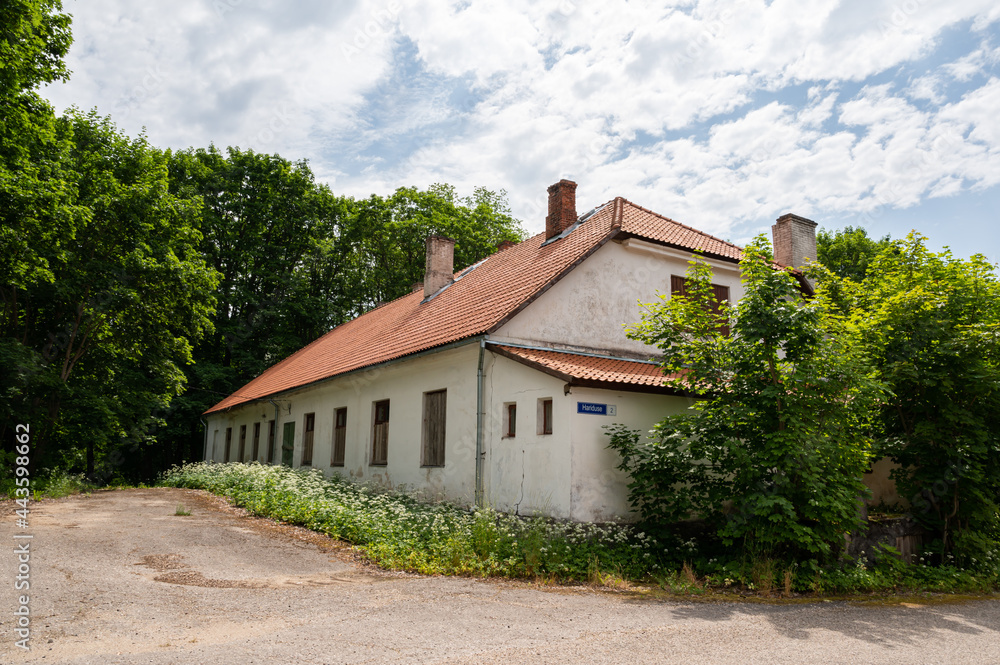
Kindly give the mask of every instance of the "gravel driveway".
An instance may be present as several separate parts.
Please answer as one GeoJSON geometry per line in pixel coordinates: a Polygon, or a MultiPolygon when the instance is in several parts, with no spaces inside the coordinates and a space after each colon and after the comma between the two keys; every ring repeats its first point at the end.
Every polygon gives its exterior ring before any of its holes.
{"type": "Polygon", "coordinates": [[[3,600],[0,606],[0,662],[240,664],[269,663],[755,663],[976,663],[1000,663],[1000,600],[935,605],[863,606],[840,602],[780,604],[666,602],[580,588],[539,588],[524,584],[385,573],[355,562],[350,551],[316,534],[245,515],[206,493],[171,488],[104,492],[32,505],[31,520],[31,652],[14,647],[16,557],[9,546],[16,530],[10,502],[5,502],[0,530],[8,544],[0,560],[3,600]],[[174,515],[179,503],[192,512],[188,517],[174,515]]]}

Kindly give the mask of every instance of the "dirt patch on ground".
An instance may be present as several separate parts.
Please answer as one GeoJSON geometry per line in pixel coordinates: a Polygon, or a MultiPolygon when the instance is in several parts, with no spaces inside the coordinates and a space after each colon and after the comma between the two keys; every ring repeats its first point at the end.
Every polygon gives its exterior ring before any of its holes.
{"type": "Polygon", "coordinates": [[[180,569],[186,567],[182,560],[184,555],[176,554],[158,554],[156,555],[148,555],[142,558],[142,560],[134,565],[141,565],[159,571],[164,571],[180,569]]]}
{"type": "Polygon", "coordinates": [[[263,588],[269,585],[260,582],[250,581],[241,581],[212,579],[206,578],[201,572],[190,570],[179,570],[153,577],[155,581],[181,585],[207,587],[220,588],[263,588]]]}

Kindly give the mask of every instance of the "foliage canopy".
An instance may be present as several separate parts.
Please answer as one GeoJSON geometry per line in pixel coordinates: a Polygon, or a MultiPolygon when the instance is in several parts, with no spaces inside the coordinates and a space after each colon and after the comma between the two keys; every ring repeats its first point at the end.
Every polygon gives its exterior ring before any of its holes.
{"type": "Polygon", "coordinates": [[[611,430],[611,445],[623,456],[621,468],[630,474],[630,501],[651,530],[691,519],[704,520],[725,544],[739,543],[753,553],[782,557],[829,558],[859,521],[859,500],[867,493],[860,479],[871,458],[870,412],[881,390],[853,333],[822,298],[804,301],[792,274],[774,269],[768,241],[759,236],[746,248],[741,266],[744,298],[714,308],[710,266],[696,259],[690,263],[687,291],[648,305],[642,321],[628,335],[661,348],[667,385],[692,398],[688,411],[663,418],[644,441],[638,432],[618,427],[611,430]],[[732,335],[726,336],[720,324],[730,323],[732,335]]]}
{"type": "Polygon", "coordinates": [[[923,236],[913,233],[880,252],[860,284],[821,279],[821,291],[837,289],[848,295],[852,320],[890,393],[879,405],[879,420],[885,441],[882,451],[901,466],[893,474],[901,496],[909,500],[912,513],[938,540],[942,553],[955,550],[980,559],[1000,540],[1000,283],[992,265],[981,254],[962,261],[946,250],[937,254],[928,250],[923,236]]]}

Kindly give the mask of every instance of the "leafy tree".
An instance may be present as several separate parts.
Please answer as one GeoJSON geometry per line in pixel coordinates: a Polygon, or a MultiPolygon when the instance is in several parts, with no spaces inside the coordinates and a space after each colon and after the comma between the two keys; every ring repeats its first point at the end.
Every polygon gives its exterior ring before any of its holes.
{"type": "Polygon", "coordinates": [[[68,78],[69,72],[63,60],[72,42],[70,28],[71,16],[61,13],[62,7],[60,0],[8,0],[0,10],[0,62],[4,63],[0,70],[0,97],[18,96],[25,92],[33,91],[40,85],[68,78]]]}
{"type": "Polygon", "coordinates": [[[64,126],[57,123],[53,110],[35,91],[39,85],[65,79],[69,76],[63,60],[70,45],[69,16],[58,12],[62,4],[56,0],[20,0],[6,3],[0,9],[0,132],[0,257],[0,283],[24,285],[51,278],[45,259],[40,255],[37,241],[57,237],[65,232],[65,218],[74,215],[68,193],[59,173],[61,159],[67,147],[68,138],[64,126]]]}
{"type": "Polygon", "coordinates": [[[887,235],[878,240],[871,238],[863,227],[848,227],[832,233],[822,228],[817,234],[817,260],[839,277],[858,282],[864,279],[868,267],[879,254],[891,246],[891,238],[887,235]]]}
{"type": "Polygon", "coordinates": [[[1000,540],[1000,355],[1000,285],[993,267],[981,254],[964,261],[947,252],[929,252],[921,235],[912,233],[877,256],[860,285],[850,290],[853,320],[876,361],[890,394],[879,409],[886,440],[885,453],[902,466],[893,475],[902,496],[910,498],[913,515],[938,537],[943,553],[954,549],[979,559],[1000,540]]]}
{"type": "Polygon", "coordinates": [[[697,399],[687,412],[669,416],[656,425],[648,440],[620,426],[612,430],[611,444],[622,456],[621,468],[630,474],[630,500],[650,530],[692,519],[704,520],[726,544],[740,543],[753,554],[828,559],[859,522],[858,501],[867,492],[860,480],[870,461],[869,416],[880,389],[854,336],[823,298],[804,301],[791,273],[773,270],[768,242],[760,236],[747,247],[741,264],[745,294],[738,304],[714,303],[710,266],[699,260],[692,261],[685,295],[677,294],[648,306],[642,322],[628,333],[631,337],[660,347],[666,384],[697,399]],[[731,323],[732,335],[725,335],[724,323],[731,323]]]}
{"type": "Polygon", "coordinates": [[[334,258],[322,241],[336,238],[347,207],[314,181],[313,174],[304,162],[294,163],[277,156],[230,148],[225,155],[214,147],[181,151],[171,154],[170,190],[183,197],[200,198],[203,202],[201,254],[220,275],[213,336],[205,339],[198,349],[198,359],[234,369],[234,381],[255,375],[302,345],[304,338],[315,337],[339,321],[338,313],[322,302],[338,288],[344,265],[329,266],[333,278],[323,293],[303,293],[302,273],[316,274],[316,257],[334,258]],[[296,303],[297,296],[310,302],[296,303]]]}
{"type": "Polygon", "coordinates": [[[525,236],[518,222],[511,216],[504,192],[497,193],[484,188],[476,188],[471,197],[458,198],[450,185],[436,184],[424,192],[411,187],[397,189],[393,195],[384,198],[376,195],[353,203],[354,212],[344,237],[357,261],[353,266],[354,282],[359,288],[351,297],[354,307],[353,315],[358,315],[382,302],[392,300],[408,293],[413,284],[424,279],[425,239],[432,234],[440,234],[455,239],[455,268],[460,269],[485,258],[496,251],[497,244],[505,240],[518,242],[525,236]]]}
{"type": "Polygon", "coordinates": [[[56,174],[67,204],[15,229],[15,237],[33,252],[5,255],[0,263],[4,309],[0,325],[4,355],[17,361],[4,392],[4,411],[34,426],[35,464],[68,466],[86,463],[92,472],[96,454],[121,444],[126,433],[181,391],[184,378],[179,366],[191,360],[191,342],[210,328],[209,314],[214,303],[215,275],[198,254],[198,201],[171,196],[167,191],[166,155],[150,147],[143,138],[132,140],[119,133],[109,119],[73,113],[56,123],[66,142],[56,174]]]}
{"type": "Polygon", "coordinates": [[[44,384],[38,368],[39,351],[31,349],[26,338],[9,334],[18,328],[19,295],[36,284],[52,281],[53,276],[44,255],[44,246],[52,239],[65,238],[75,211],[60,173],[62,157],[68,147],[66,127],[58,123],[52,109],[36,92],[38,85],[64,79],[69,75],[63,59],[70,46],[69,16],[60,13],[61,3],[42,0],[5,3],[0,10],[0,176],[0,295],[3,299],[3,318],[0,322],[0,366],[4,367],[0,375],[0,443],[9,448],[12,441],[12,424],[26,417],[23,405],[27,395],[44,384]]]}

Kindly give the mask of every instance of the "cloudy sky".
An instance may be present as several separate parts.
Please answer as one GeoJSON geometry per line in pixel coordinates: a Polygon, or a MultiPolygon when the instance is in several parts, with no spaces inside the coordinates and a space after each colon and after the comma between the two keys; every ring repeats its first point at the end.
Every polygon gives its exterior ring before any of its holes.
{"type": "Polygon", "coordinates": [[[828,229],[863,224],[874,235],[902,236],[912,228],[965,257],[979,251],[1000,262],[1000,5],[994,0],[794,0],[654,3],[599,0],[504,1],[352,0],[63,0],[73,17],[72,80],[44,91],[59,109],[72,105],[108,114],[131,135],[144,129],[154,145],[176,148],[233,145],[309,161],[318,178],[342,194],[388,193],[400,186],[450,182],[466,195],[477,185],[507,190],[514,212],[532,233],[544,227],[546,186],[564,177],[578,181],[579,212],[619,195],[685,223],[742,244],[787,211],[810,217],[828,229]]]}

